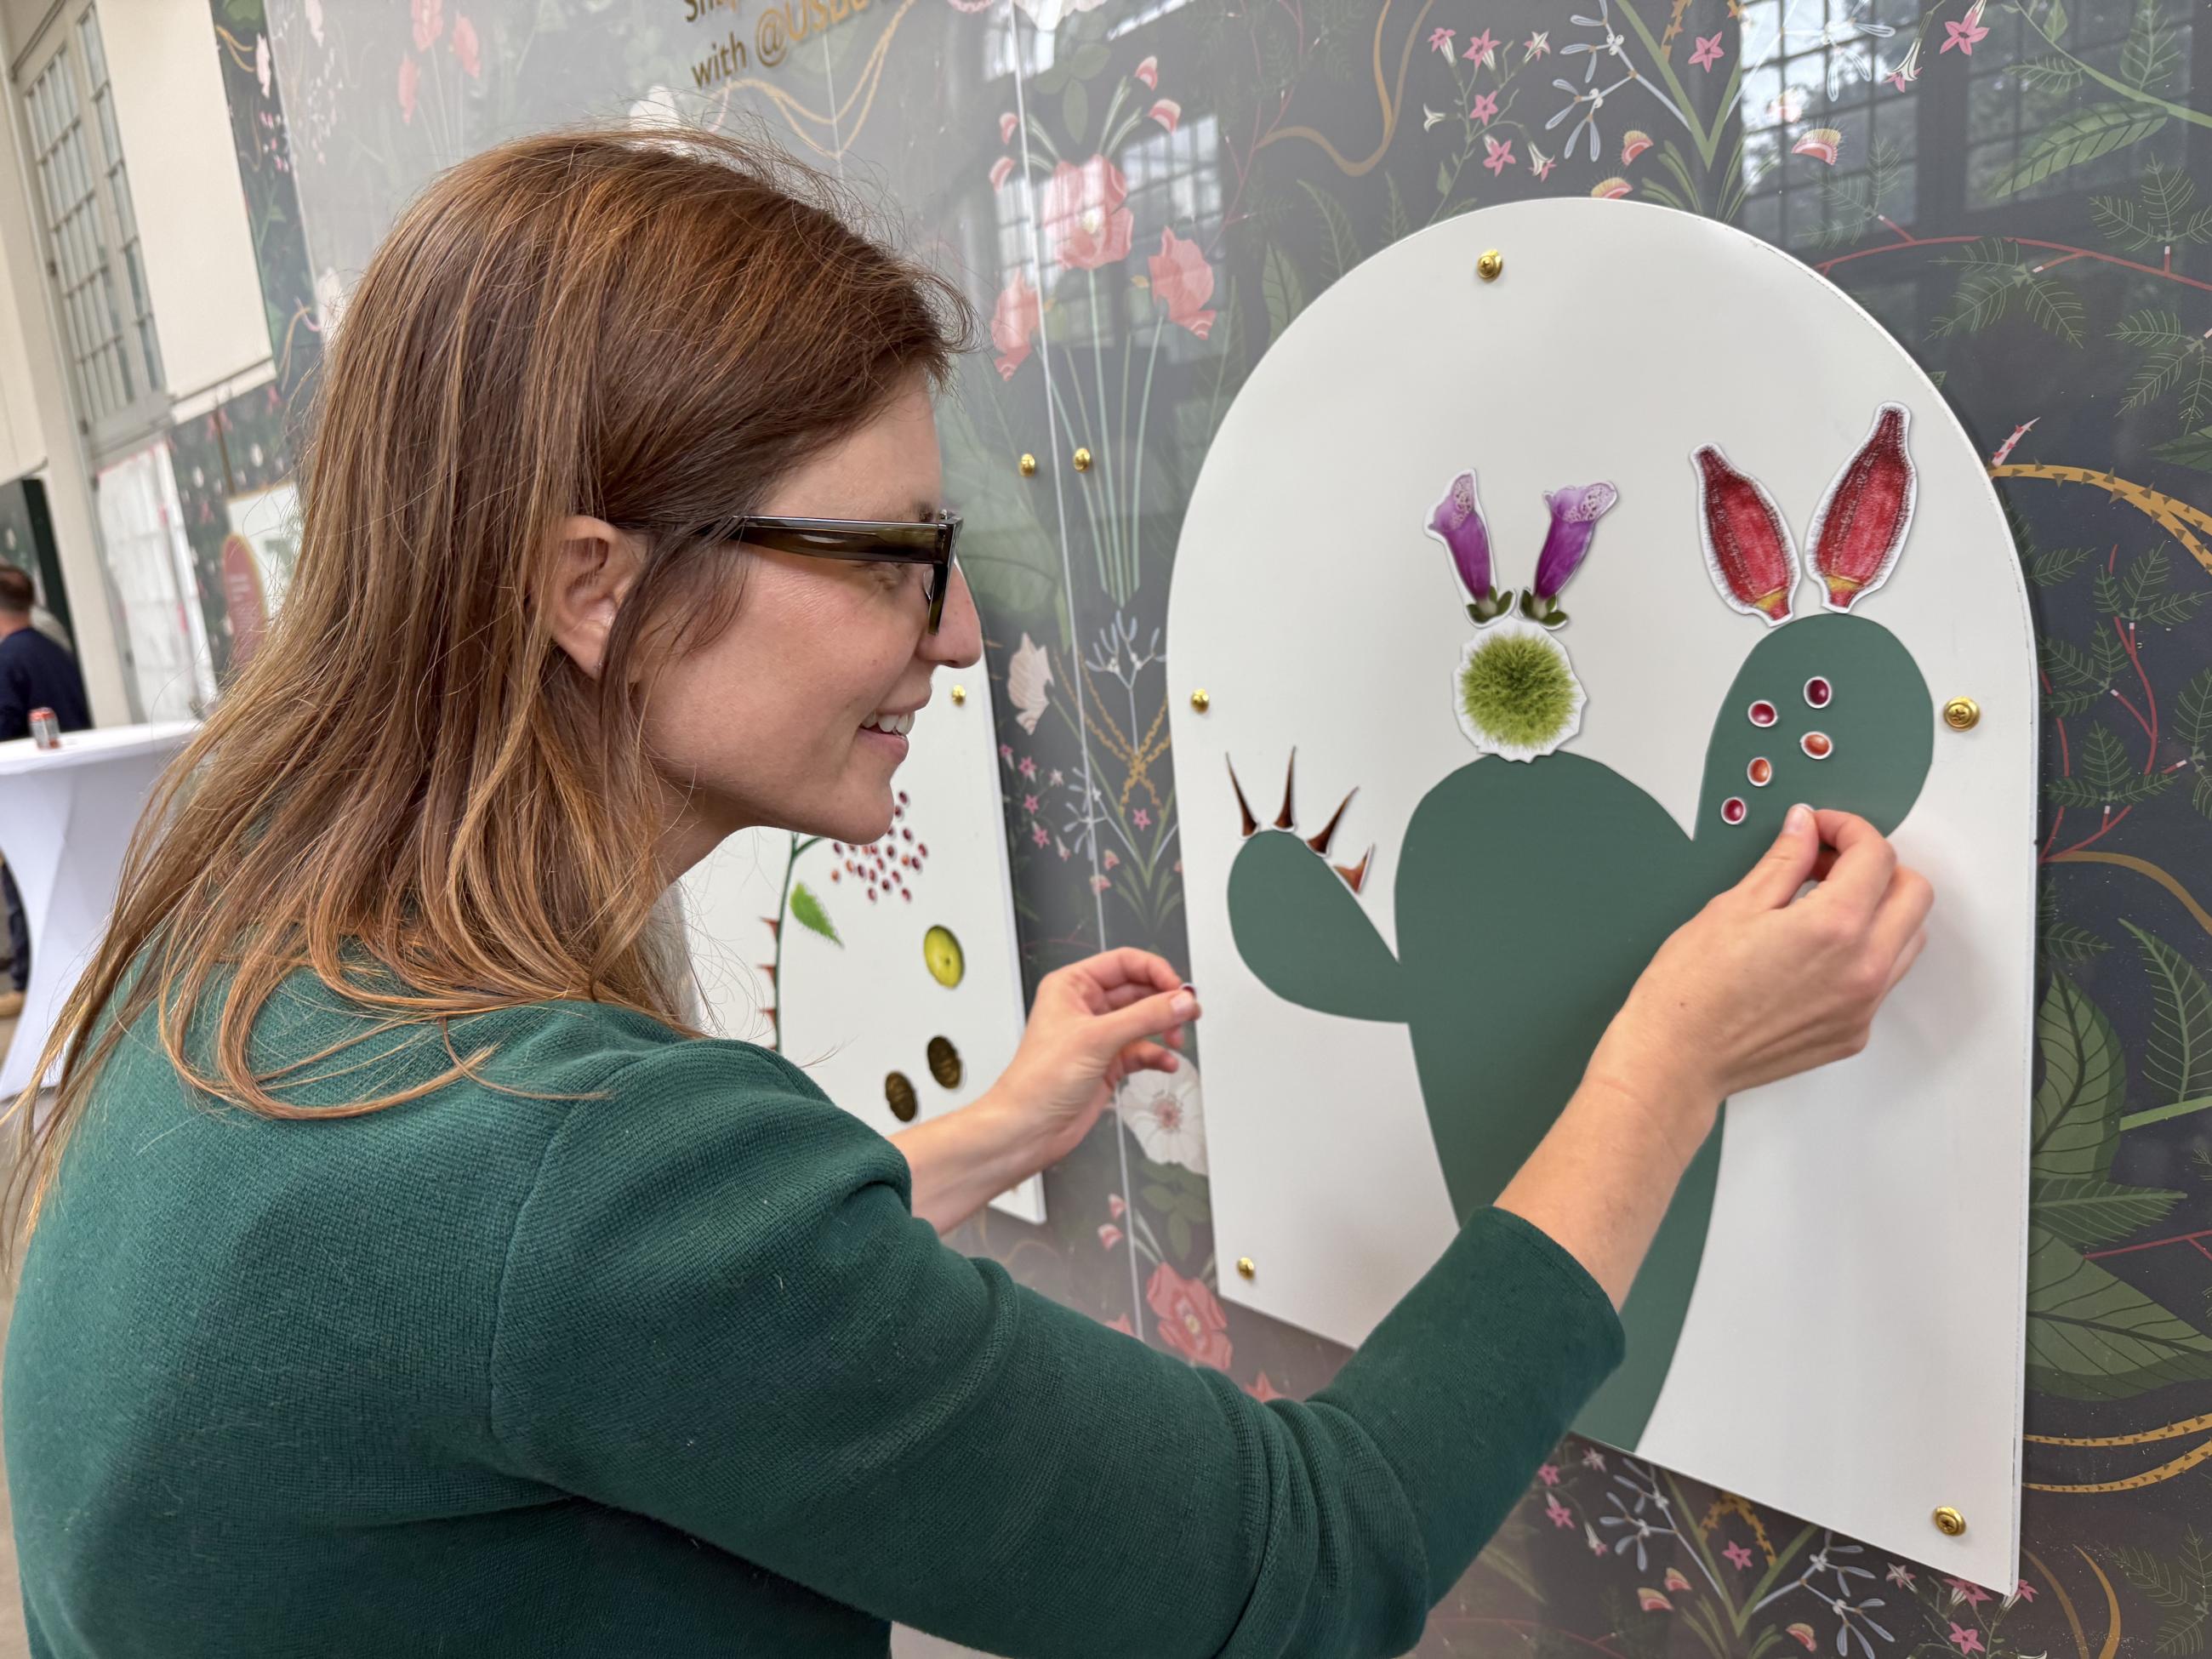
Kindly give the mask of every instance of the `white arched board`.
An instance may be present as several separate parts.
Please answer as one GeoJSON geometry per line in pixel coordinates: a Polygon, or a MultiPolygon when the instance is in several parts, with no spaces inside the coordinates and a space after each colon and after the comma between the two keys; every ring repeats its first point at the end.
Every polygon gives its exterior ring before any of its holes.
{"type": "MultiPolygon", "coordinates": [[[[2025,1292],[2036,781],[2033,636],[2014,549],[1980,458],[1928,380],[1871,318],[1810,270],[1732,228],[1655,207],[1575,198],[1517,203],[1460,217],[1390,246],[1328,289],[1271,348],[1227,415],[1194,492],[1174,568],[1169,653],[1193,979],[1204,988],[1208,1154],[1219,1257],[1255,1263],[1222,1293],[1334,1340],[1356,1344],[1445,1246],[1471,1188],[1463,1167],[1455,1205],[1409,1032],[1376,975],[1436,1001],[1431,893],[1462,878],[1407,826],[1447,778],[1480,783],[1482,800],[1565,800],[1579,777],[1593,805],[1534,845],[1582,864],[1541,872],[1565,932],[1597,963],[1608,947],[1586,893],[1634,890],[1648,861],[1680,880],[1680,848],[1764,844],[1786,802],[1854,780],[1875,704],[1888,754],[1917,756],[1893,839],[1939,892],[1927,951],[1857,1059],[1735,1099],[1711,1164],[1709,1219],[1632,1451],[1988,1586],[2014,1583],[2025,1292]],[[1457,710],[1462,655],[1479,632],[1433,511],[1472,470],[1498,583],[1525,590],[1553,522],[1545,492],[1602,481],[1615,487],[1554,633],[1511,617],[1492,629],[1545,635],[1565,647],[1586,699],[1560,752],[1526,762],[1478,755],[1457,710]],[[1911,528],[1887,580],[1829,586],[1808,569],[1779,627],[1757,607],[1741,551],[1709,571],[1696,448],[1710,444],[1765,489],[1809,563],[1817,510],[1893,404],[1917,485],[1900,501],[1893,454],[1864,459],[1831,523],[1887,489],[1911,528]],[[1730,756],[1758,750],[1738,672],[1806,660],[1872,622],[1893,657],[1852,657],[1820,714],[1800,680],[1779,688],[1770,787],[1730,756]],[[1352,789],[1324,863],[1276,836],[1267,877],[1249,864],[1232,918],[1231,868],[1271,835],[1296,747],[1296,830],[1313,838],[1352,789]],[[1708,772],[1711,754],[1745,771],[1746,823],[1725,821],[1708,772]],[[1264,936],[1308,957],[1264,984],[1238,939],[1264,936]],[[1370,927],[1380,945],[1336,975],[1330,952],[1370,927]],[[1962,695],[1979,703],[1978,725],[1954,732],[1937,712],[1962,695]],[[1260,830],[1248,840],[1228,773],[1232,764],[1260,830]],[[1329,911],[1298,860],[1335,874],[1329,911]],[[1939,1504],[1968,1517],[1957,1538],[1931,1523],[1939,1504]],[[1289,980],[1327,985],[1303,1006],[1280,990],[1289,980]],[[1807,739],[1820,726],[1838,734],[1816,765],[1807,739]],[[1498,281],[1476,276],[1486,249],[1504,256],[1498,281]]],[[[1492,915],[1528,915],[1529,870],[1493,869],[1464,929],[1485,950],[1557,957],[1559,939],[1486,932],[1492,915]]],[[[1457,1020],[1509,1051],[1503,994],[1471,973],[1457,1020]]],[[[1756,503],[1719,487],[1722,535],[1756,503]]],[[[1474,806],[1468,857],[1498,840],[1474,806]]]]}
{"type": "MultiPolygon", "coordinates": [[[[695,969],[710,1027],[729,1036],[777,1046],[836,1103],[888,1136],[905,1126],[890,1104],[897,1073],[921,1121],[969,1103],[1000,1077],[1017,1048],[1025,1021],[990,691],[979,665],[954,701],[951,676],[937,684],[910,737],[910,753],[894,777],[899,812],[887,837],[866,849],[763,829],[734,835],[684,878],[683,897],[695,969]]],[[[1045,1219],[1041,1178],[1033,1176],[994,1201],[994,1207],[1031,1223],[1045,1219]]]]}

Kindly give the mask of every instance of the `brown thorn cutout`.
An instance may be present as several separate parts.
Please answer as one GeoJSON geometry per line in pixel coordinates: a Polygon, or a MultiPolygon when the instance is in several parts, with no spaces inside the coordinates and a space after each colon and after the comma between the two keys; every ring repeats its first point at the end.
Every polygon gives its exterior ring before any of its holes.
{"type": "Polygon", "coordinates": [[[1355,896],[1361,893],[1370,866],[1375,847],[1371,845],[1356,866],[1331,866],[1346,882],[1355,896]]]}
{"type": "Polygon", "coordinates": [[[1240,812],[1242,822],[1241,836],[1247,839],[1256,832],[1259,826],[1246,800],[1234,771],[1233,764],[1224,755],[1224,760],[1240,812]]]}
{"type": "Polygon", "coordinates": [[[1273,826],[1279,830],[1288,830],[1294,829],[1293,794],[1295,764],[1295,747],[1286,764],[1285,786],[1283,804],[1273,826]]]}
{"type": "Polygon", "coordinates": [[[1347,793],[1323,829],[1315,836],[1308,839],[1308,846],[1317,854],[1326,856],[1328,851],[1341,819],[1352,799],[1357,792],[1356,788],[1347,793]]]}

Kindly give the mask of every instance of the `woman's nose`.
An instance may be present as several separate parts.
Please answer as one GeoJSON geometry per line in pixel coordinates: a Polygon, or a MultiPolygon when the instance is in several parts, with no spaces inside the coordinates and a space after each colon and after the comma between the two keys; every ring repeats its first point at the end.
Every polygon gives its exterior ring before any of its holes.
{"type": "Polygon", "coordinates": [[[932,663],[964,668],[978,661],[981,653],[981,620],[964,574],[956,562],[950,572],[951,586],[945,598],[939,629],[935,634],[923,633],[921,644],[921,653],[932,663]]]}

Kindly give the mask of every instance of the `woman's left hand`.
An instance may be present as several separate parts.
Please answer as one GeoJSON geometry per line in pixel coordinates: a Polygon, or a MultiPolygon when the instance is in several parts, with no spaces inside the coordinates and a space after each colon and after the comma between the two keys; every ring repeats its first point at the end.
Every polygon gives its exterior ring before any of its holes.
{"type": "Polygon", "coordinates": [[[994,1090],[1000,1109],[1019,1115],[1042,1149],[1042,1164],[1060,1161],[1079,1143],[1113,1098],[1115,1085],[1134,1070],[1176,1070],[1184,1025],[1200,1014],[1194,993],[1165,959],[1151,952],[1125,947],[1096,955],[1050,973],[1041,981],[1018,1052],[994,1090]]]}
{"type": "Polygon", "coordinates": [[[947,1232],[996,1195],[1066,1156],[1080,1142],[1113,1098],[1115,1085],[1136,1069],[1175,1070],[1186,1024],[1200,1014],[1195,995],[1163,957],[1127,947],[1096,955],[1048,975],[1041,981],[1021,1042],[1006,1073],[968,1106],[915,1125],[891,1137],[910,1164],[913,1212],[947,1232]]]}

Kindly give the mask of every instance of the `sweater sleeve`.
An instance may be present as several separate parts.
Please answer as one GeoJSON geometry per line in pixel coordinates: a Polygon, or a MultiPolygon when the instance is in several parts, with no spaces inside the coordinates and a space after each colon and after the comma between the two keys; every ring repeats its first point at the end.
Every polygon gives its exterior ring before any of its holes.
{"type": "Polygon", "coordinates": [[[1405,1651],[1621,1352],[1621,1328],[1606,1296],[1570,1255],[1508,1212],[1481,1211],[1324,1390],[1306,1402],[1255,1402],[1223,1374],[1191,1366],[1013,1284],[999,1264],[959,1256],[910,1213],[905,1159],[779,1060],[739,1044],[690,1042],[632,1064],[597,1097],[571,1107],[518,1214],[501,1291],[489,1376],[492,1431],[520,1471],[583,1497],[653,1517],[845,1604],[1003,1655],[1365,1655],[1405,1651]]]}

